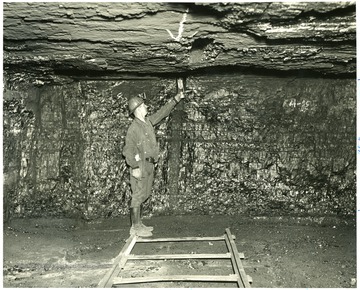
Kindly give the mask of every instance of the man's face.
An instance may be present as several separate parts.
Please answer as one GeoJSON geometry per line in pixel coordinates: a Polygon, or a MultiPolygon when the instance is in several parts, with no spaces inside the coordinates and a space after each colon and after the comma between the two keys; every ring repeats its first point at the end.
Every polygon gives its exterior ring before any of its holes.
{"type": "Polygon", "coordinates": [[[148,106],[144,103],[143,103],[136,109],[138,109],[140,113],[144,116],[146,116],[148,112],[147,110],[148,106]]]}

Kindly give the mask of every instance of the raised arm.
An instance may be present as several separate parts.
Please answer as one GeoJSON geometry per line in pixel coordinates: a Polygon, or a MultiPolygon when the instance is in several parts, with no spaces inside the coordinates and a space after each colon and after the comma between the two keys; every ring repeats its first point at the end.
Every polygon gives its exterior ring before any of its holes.
{"type": "Polygon", "coordinates": [[[149,116],[149,119],[153,125],[157,124],[163,119],[169,115],[171,111],[175,106],[178,103],[184,98],[184,91],[183,80],[179,78],[177,80],[178,94],[173,97],[175,98],[172,99],[162,107],[155,113],[153,115],[149,116]]]}
{"type": "Polygon", "coordinates": [[[177,103],[175,99],[174,98],[169,101],[156,112],[150,116],[149,115],[149,119],[154,126],[157,124],[163,119],[168,116],[177,103]]]}

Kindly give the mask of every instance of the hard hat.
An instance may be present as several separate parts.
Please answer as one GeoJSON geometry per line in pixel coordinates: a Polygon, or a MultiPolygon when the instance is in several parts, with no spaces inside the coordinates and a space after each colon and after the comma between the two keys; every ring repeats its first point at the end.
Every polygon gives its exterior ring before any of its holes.
{"type": "Polygon", "coordinates": [[[129,101],[128,104],[130,113],[133,113],[137,107],[139,107],[143,102],[144,104],[144,99],[143,99],[138,96],[134,96],[136,97],[132,97],[129,101]]]}

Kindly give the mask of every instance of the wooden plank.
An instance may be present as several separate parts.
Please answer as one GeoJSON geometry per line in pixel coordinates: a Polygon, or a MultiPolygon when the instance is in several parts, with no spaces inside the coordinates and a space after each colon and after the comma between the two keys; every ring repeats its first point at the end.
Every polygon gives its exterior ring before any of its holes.
{"type": "Polygon", "coordinates": [[[243,253],[238,253],[234,239],[236,238],[231,234],[229,229],[226,229],[226,234],[219,237],[200,237],[166,238],[159,238],[155,239],[141,238],[134,236],[130,236],[125,243],[124,247],[119,254],[114,260],[114,264],[113,266],[98,284],[98,288],[106,288],[111,287],[116,284],[122,284],[141,283],[163,281],[185,281],[214,282],[218,281],[229,282],[236,282],[239,287],[250,287],[249,279],[245,272],[240,259],[244,256],[243,253]],[[236,274],[224,276],[189,275],[178,275],[154,277],[124,278],[118,277],[118,276],[128,260],[160,260],[193,259],[231,259],[231,264],[236,274]],[[229,251],[228,253],[210,254],[173,254],[151,255],[129,255],[137,242],[181,242],[183,241],[188,241],[192,242],[197,241],[225,241],[227,247],[229,251]]]}
{"type": "MultiPolygon", "coordinates": [[[[231,264],[234,271],[236,275],[237,279],[238,288],[243,288],[244,286],[241,279],[240,275],[239,270],[236,266],[235,258],[234,257],[232,253],[231,256],[231,264]]],[[[225,242],[229,251],[231,252],[231,245],[228,236],[225,237],[225,242]]]]}
{"type": "Polygon", "coordinates": [[[166,238],[153,238],[155,239],[147,238],[138,238],[137,241],[138,243],[159,242],[173,242],[200,241],[224,241],[225,239],[225,235],[217,237],[186,237],[166,238]]]}
{"type": "Polygon", "coordinates": [[[125,244],[120,252],[116,258],[115,257],[114,263],[112,267],[98,284],[97,288],[108,288],[112,286],[112,280],[118,275],[121,270],[121,269],[125,264],[127,260],[127,255],[130,253],[136,242],[136,237],[137,236],[133,235],[126,240],[125,244]]]}
{"type": "Polygon", "coordinates": [[[247,288],[251,288],[250,284],[247,278],[247,276],[244,269],[239,256],[236,245],[234,241],[231,237],[232,237],[230,230],[228,228],[226,229],[227,239],[230,245],[231,251],[234,257],[234,259],[232,259],[232,261],[234,260],[235,264],[234,265],[237,269],[242,281],[244,287],[247,288]]]}
{"type": "Polygon", "coordinates": [[[129,255],[128,258],[130,260],[166,260],[187,259],[230,259],[232,254],[228,253],[221,253],[219,254],[167,254],[147,255],[129,255]]]}
{"type": "Polygon", "coordinates": [[[213,276],[207,275],[171,275],[167,276],[149,277],[122,278],[120,277],[115,278],[113,285],[127,284],[142,283],[155,282],[178,281],[188,281],[211,282],[237,282],[237,276],[233,274],[229,275],[222,275],[224,276],[217,275],[213,276]]]}

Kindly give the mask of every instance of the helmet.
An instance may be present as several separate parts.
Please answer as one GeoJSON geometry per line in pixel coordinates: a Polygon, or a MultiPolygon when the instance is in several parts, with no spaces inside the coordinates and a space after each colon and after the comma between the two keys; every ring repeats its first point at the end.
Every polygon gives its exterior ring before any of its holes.
{"type": "Polygon", "coordinates": [[[132,97],[129,101],[128,104],[130,113],[133,113],[137,107],[139,107],[143,102],[144,104],[144,100],[138,96],[134,96],[136,97],[132,97]]]}

